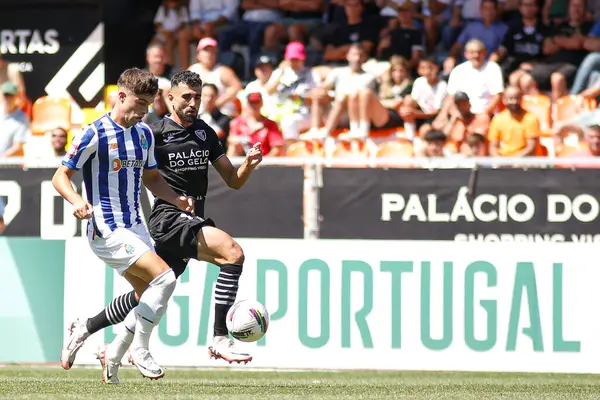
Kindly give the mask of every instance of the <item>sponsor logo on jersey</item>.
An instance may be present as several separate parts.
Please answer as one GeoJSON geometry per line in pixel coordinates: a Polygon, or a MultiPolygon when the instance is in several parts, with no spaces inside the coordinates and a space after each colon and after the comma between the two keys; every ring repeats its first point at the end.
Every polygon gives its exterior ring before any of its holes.
{"type": "Polygon", "coordinates": [[[139,169],[143,168],[144,164],[144,160],[128,160],[114,159],[112,162],[112,167],[113,171],[118,171],[123,168],[135,168],[139,169]]]}
{"type": "Polygon", "coordinates": [[[146,136],[142,134],[140,137],[140,142],[142,149],[148,149],[148,143],[145,137],[146,136]]]}
{"type": "Polygon", "coordinates": [[[207,140],[206,139],[206,132],[203,130],[196,130],[195,133],[197,137],[203,141],[207,140]]]}
{"type": "Polygon", "coordinates": [[[109,144],[109,150],[113,150],[118,149],[118,143],[114,142],[109,144]]]}

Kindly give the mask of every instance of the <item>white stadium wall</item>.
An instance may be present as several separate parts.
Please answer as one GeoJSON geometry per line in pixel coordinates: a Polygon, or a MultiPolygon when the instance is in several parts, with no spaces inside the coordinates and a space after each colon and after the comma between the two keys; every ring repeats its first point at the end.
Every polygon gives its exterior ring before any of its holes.
{"type": "MultiPolygon", "coordinates": [[[[595,245],[571,243],[487,243],[333,240],[307,240],[241,239],[246,257],[238,298],[259,299],[271,313],[271,324],[264,341],[247,345],[254,357],[251,366],[274,368],[502,371],[600,373],[600,320],[597,310],[600,299],[600,278],[595,245]]],[[[203,263],[193,262],[179,282],[166,315],[153,337],[151,346],[158,361],[167,366],[209,366],[226,364],[209,360],[206,350],[212,334],[212,289],[218,270],[203,263]]],[[[131,290],[126,282],[94,257],[84,238],[66,240],[64,326],[75,317],[91,316],[102,309],[112,296],[131,290]]],[[[79,353],[78,364],[95,364],[94,350],[122,327],[118,326],[91,337],[79,353]]]]}

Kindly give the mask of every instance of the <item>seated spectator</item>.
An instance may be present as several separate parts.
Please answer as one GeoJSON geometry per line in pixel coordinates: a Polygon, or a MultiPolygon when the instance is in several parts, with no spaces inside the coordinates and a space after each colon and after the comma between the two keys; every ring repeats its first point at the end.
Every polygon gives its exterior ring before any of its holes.
{"type": "MultiPolygon", "coordinates": [[[[21,101],[25,100],[25,86],[23,78],[17,63],[10,63],[3,58],[2,52],[0,52],[0,86],[6,82],[11,82],[17,87],[19,100],[21,101]]],[[[7,113],[5,99],[0,95],[0,118],[7,113]]]]}
{"type": "Polygon", "coordinates": [[[18,109],[19,95],[18,87],[13,83],[9,81],[0,85],[0,94],[4,99],[6,114],[0,118],[0,158],[15,156],[21,156],[23,151],[23,145],[28,139],[31,134],[29,127],[29,122],[27,117],[22,110],[18,109]]]}
{"type": "Polygon", "coordinates": [[[161,85],[161,81],[165,81],[170,83],[170,74],[167,65],[167,58],[165,45],[162,41],[155,40],[149,44],[146,50],[146,55],[147,71],[151,72],[159,81],[159,88],[161,85]]]}
{"type": "Polygon", "coordinates": [[[442,130],[449,139],[446,146],[448,150],[454,153],[462,152],[466,138],[474,134],[479,134],[485,137],[488,133],[490,118],[487,114],[473,114],[471,111],[471,104],[468,95],[463,92],[456,92],[453,97],[453,106],[450,111],[450,117],[438,115],[432,124],[432,129],[442,130]]]}
{"type": "Polygon", "coordinates": [[[51,141],[53,156],[56,157],[63,157],[66,153],[66,147],[68,140],[68,133],[64,128],[58,127],[52,131],[51,136],[51,141]]]}
{"type": "Polygon", "coordinates": [[[0,236],[4,232],[6,227],[4,219],[5,205],[4,201],[0,196],[0,236]]]}
{"type": "Polygon", "coordinates": [[[262,55],[256,62],[254,69],[255,80],[248,83],[245,87],[243,91],[238,94],[238,98],[242,99],[250,93],[256,92],[261,93],[263,101],[263,113],[269,118],[278,121],[274,117],[277,111],[278,99],[277,93],[268,94],[267,84],[273,75],[275,62],[272,58],[267,55],[262,55]]]}
{"type": "Polygon", "coordinates": [[[500,156],[521,157],[534,155],[537,147],[540,135],[540,123],[537,117],[533,114],[526,111],[521,107],[522,97],[522,91],[517,87],[509,87],[505,90],[503,99],[506,109],[498,114],[492,119],[489,131],[490,152],[492,156],[500,156]]]}
{"type": "Polygon", "coordinates": [[[324,46],[324,52],[323,59],[327,62],[337,63],[345,61],[348,52],[351,45],[357,43],[361,44],[367,56],[371,55],[379,38],[379,34],[381,27],[378,19],[370,18],[366,18],[363,13],[364,9],[364,5],[362,0],[345,0],[344,10],[348,20],[344,23],[336,26],[330,37],[324,39],[325,43],[320,44],[324,46]]]}
{"type": "Polygon", "coordinates": [[[260,143],[262,152],[267,156],[278,156],[282,154],[284,144],[282,135],[276,123],[261,115],[262,99],[261,93],[250,93],[247,97],[247,102],[245,102],[243,114],[232,121],[230,127],[230,134],[227,140],[228,142],[227,156],[244,156],[248,150],[258,143],[260,143]]]}
{"type": "Polygon", "coordinates": [[[264,38],[265,31],[266,27],[271,24],[280,21],[283,16],[283,12],[278,7],[278,0],[241,0],[241,7],[243,11],[242,19],[235,22],[219,33],[220,51],[230,51],[233,44],[245,44],[249,46],[250,62],[253,63],[261,55],[264,39],[268,42],[276,42],[278,38],[264,38]]]}
{"type": "Polygon", "coordinates": [[[192,23],[192,31],[193,37],[199,40],[205,37],[214,37],[224,29],[238,19],[238,12],[239,0],[190,0],[189,4],[190,16],[192,23]]]}
{"type": "Polygon", "coordinates": [[[544,42],[548,40],[549,30],[543,23],[539,15],[539,8],[537,0],[519,0],[519,7],[520,17],[510,25],[507,33],[501,46],[497,49],[496,54],[491,56],[490,59],[497,60],[500,64],[505,77],[509,77],[509,84],[512,86],[519,86],[520,79],[525,71],[530,71],[536,63],[540,61],[546,53],[544,51],[545,47],[544,42]]]}
{"type": "Polygon", "coordinates": [[[425,145],[416,151],[416,156],[425,157],[443,157],[451,155],[445,150],[445,146],[447,138],[445,134],[438,130],[429,130],[423,138],[425,145]]]}
{"type": "Polygon", "coordinates": [[[366,59],[366,53],[361,44],[355,43],[350,46],[347,55],[348,66],[332,70],[323,84],[312,93],[312,106],[311,110],[314,123],[318,123],[322,118],[324,106],[329,98],[329,91],[335,89],[335,98],[324,128],[317,132],[311,131],[309,137],[327,137],[337,125],[346,110],[350,126],[350,134],[363,137],[368,134],[369,128],[363,119],[363,125],[359,125],[359,99],[360,91],[367,89],[374,90],[376,85],[375,77],[363,70],[362,66],[366,59]]]}
{"type": "Polygon", "coordinates": [[[285,13],[285,17],[280,21],[272,24],[267,27],[265,31],[265,48],[267,51],[278,52],[280,43],[285,42],[298,42],[303,43],[307,41],[308,37],[308,32],[317,27],[321,23],[326,6],[326,0],[279,0],[278,4],[278,8],[285,13]],[[267,39],[272,37],[272,41],[267,39]]]}
{"type": "Polygon", "coordinates": [[[284,59],[271,76],[265,87],[269,96],[276,96],[275,120],[280,122],[285,141],[298,139],[300,132],[312,126],[316,129],[320,126],[320,120],[312,121],[309,108],[310,104],[310,94],[320,84],[320,79],[315,71],[305,65],[306,56],[304,44],[298,42],[291,42],[286,47],[284,59]]]}
{"type": "MultiPolygon", "coordinates": [[[[450,52],[455,59],[459,59],[463,50],[463,46],[472,39],[477,39],[482,41],[489,54],[493,56],[502,43],[505,36],[508,30],[508,26],[499,19],[498,0],[481,0],[481,21],[475,21],[467,23],[450,52]]],[[[489,57],[493,61],[498,61],[496,57],[489,57]]]]}
{"type": "Polygon", "coordinates": [[[178,52],[180,68],[185,69],[189,66],[190,59],[189,42],[190,38],[189,23],[189,17],[186,5],[179,0],[163,0],[163,1],[156,14],[154,21],[157,33],[164,39],[166,50],[166,63],[172,66],[174,65],[175,41],[178,45],[178,52]]]}
{"type": "MultiPolygon", "coordinates": [[[[593,76],[594,74],[598,74],[600,70],[600,19],[594,25],[589,33],[588,37],[584,42],[584,48],[590,52],[584,59],[578,68],[571,90],[571,94],[580,94],[584,95],[584,90],[596,80],[593,76]]],[[[590,97],[597,97],[595,96],[587,96],[590,97]]]]}
{"type": "Polygon", "coordinates": [[[584,21],[585,13],[585,0],[569,0],[568,21],[554,29],[554,35],[545,44],[548,56],[541,62],[535,65],[529,73],[523,75],[520,81],[525,94],[535,94],[551,89],[552,97],[554,101],[568,93],[568,85],[573,81],[578,65],[582,63],[588,52],[585,46],[590,39],[587,35],[591,30],[593,23],[584,21]]]}
{"type": "Polygon", "coordinates": [[[461,147],[461,155],[468,157],[484,157],[488,155],[487,149],[487,145],[485,136],[479,133],[472,133],[467,136],[465,141],[465,145],[461,147]]]}
{"type": "MultiPolygon", "coordinates": [[[[412,86],[412,82],[409,77],[406,60],[400,56],[393,56],[390,61],[390,69],[384,74],[378,97],[371,87],[359,90],[356,95],[345,101],[358,102],[358,129],[351,130],[349,134],[344,136],[348,138],[363,138],[369,133],[371,124],[377,129],[390,129],[401,127],[403,123],[399,110],[403,103],[410,93],[412,86]]],[[[329,132],[335,127],[333,117],[327,120],[332,125],[326,125],[325,131],[329,132]]],[[[335,111],[331,113],[335,117],[335,111]]]]}
{"type": "Polygon", "coordinates": [[[229,67],[217,63],[217,41],[212,38],[206,37],[200,40],[197,48],[198,52],[197,58],[199,62],[190,66],[189,70],[198,73],[201,77],[204,83],[213,83],[219,90],[219,97],[216,102],[216,107],[220,108],[223,112],[229,115],[235,112],[235,107],[232,102],[242,88],[242,84],[233,70],[229,67]]]}
{"type": "MultiPolygon", "coordinates": [[[[558,128],[556,133],[560,135],[563,132],[569,132],[579,134],[583,140],[576,148],[568,147],[563,147],[558,155],[561,157],[600,157],[600,122],[597,117],[595,119],[587,121],[584,126],[577,124],[563,124],[558,128]]],[[[589,166],[597,169],[598,165],[589,166]]],[[[582,167],[581,165],[579,166],[570,166],[573,167],[582,167]]]]}
{"type": "Polygon", "coordinates": [[[447,83],[438,79],[439,68],[433,59],[427,58],[421,60],[418,67],[418,72],[420,77],[416,79],[413,85],[411,94],[404,101],[403,107],[400,110],[400,115],[403,119],[406,136],[409,140],[415,136],[417,130],[426,124],[430,124],[439,112],[441,108],[447,92],[447,83]]]}
{"type": "MultiPolygon", "coordinates": [[[[501,94],[504,89],[502,72],[498,64],[492,61],[486,61],[487,50],[481,41],[475,39],[468,42],[465,47],[465,57],[467,61],[455,67],[450,74],[447,89],[448,94],[453,95],[460,91],[465,92],[470,100],[472,114],[484,113],[490,115],[495,113],[501,100],[501,94]]],[[[447,97],[443,108],[441,112],[445,115],[452,105],[452,97],[447,97]]]]}
{"type": "Polygon", "coordinates": [[[386,60],[395,55],[399,55],[408,60],[408,67],[412,70],[416,69],[420,59],[424,53],[424,40],[422,32],[415,26],[413,19],[413,12],[411,7],[398,9],[397,26],[382,36],[377,49],[377,57],[382,60],[386,60]]]}
{"type": "Polygon", "coordinates": [[[209,125],[216,133],[223,145],[226,146],[230,125],[230,118],[226,115],[222,113],[216,105],[216,101],[219,95],[219,89],[213,84],[203,84],[201,95],[201,103],[199,117],[201,119],[209,125]]]}

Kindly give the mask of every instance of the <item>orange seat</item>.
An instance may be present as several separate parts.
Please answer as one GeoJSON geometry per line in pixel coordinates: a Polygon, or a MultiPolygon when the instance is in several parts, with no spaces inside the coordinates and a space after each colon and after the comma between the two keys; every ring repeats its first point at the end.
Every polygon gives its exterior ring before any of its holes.
{"type": "Polygon", "coordinates": [[[323,149],[323,145],[319,141],[313,140],[315,141],[298,141],[289,145],[286,151],[286,157],[322,157],[324,152],[323,149]]]}
{"type": "Polygon", "coordinates": [[[596,104],[596,100],[578,95],[567,95],[560,98],[556,101],[556,107],[554,121],[563,121],[568,120],[586,111],[590,111],[594,109],[596,104]]]}
{"type": "Polygon", "coordinates": [[[522,101],[522,107],[527,111],[537,116],[540,122],[541,132],[543,136],[551,136],[552,117],[551,119],[552,102],[549,97],[544,95],[524,95],[522,101]]]}
{"type": "MultiPolygon", "coordinates": [[[[356,159],[360,160],[364,160],[364,162],[354,163],[347,165],[349,167],[367,167],[369,152],[368,147],[365,142],[361,140],[354,139],[349,141],[341,141],[337,143],[331,155],[334,158],[356,159]]],[[[345,166],[338,163],[336,166],[345,166]]]]}
{"type": "Polygon", "coordinates": [[[31,130],[33,135],[41,135],[58,127],[60,127],[68,131],[71,129],[71,104],[69,99],[44,96],[35,101],[32,107],[32,115],[31,130]]]}
{"type": "Polygon", "coordinates": [[[387,158],[388,159],[394,159],[395,161],[404,159],[408,162],[402,163],[395,162],[393,163],[389,163],[378,161],[376,166],[385,168],[394,167],[411,167],[412,165],[409,160],[414,156],[414,150],[412,142],[404,139],[399,139],[397,140],[385,142],[379,145],[375,155],[377,159],[387,158]]]}

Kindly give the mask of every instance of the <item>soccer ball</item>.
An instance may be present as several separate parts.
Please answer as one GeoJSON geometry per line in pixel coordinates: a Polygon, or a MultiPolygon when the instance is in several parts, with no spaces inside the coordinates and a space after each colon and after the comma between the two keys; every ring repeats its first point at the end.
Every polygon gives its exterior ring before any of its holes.
{"type": "Polygon", "coordinates": [[[226,322],[227,328],[232,337],[243,342],[253,342],[257,341],[263,337],[267,331],[269,324],[269,314],[265,307],[260,302],[249,300],[242,300],[235,303],[228,312],[226,322]]]}

